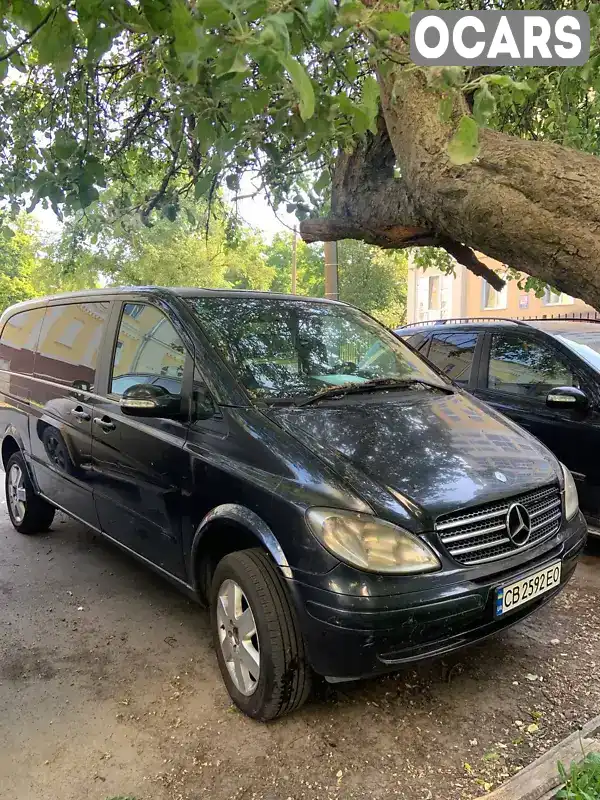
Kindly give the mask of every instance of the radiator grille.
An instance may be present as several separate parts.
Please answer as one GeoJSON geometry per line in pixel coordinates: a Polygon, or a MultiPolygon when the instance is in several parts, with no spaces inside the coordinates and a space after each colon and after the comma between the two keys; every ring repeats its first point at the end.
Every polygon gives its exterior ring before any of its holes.
{"type": "Polygon", "coordinates": [[[478,564],[498,559],[533,546],[548,538],[557,532],[561,524],[562,512],[560,489],[556,486],[549,486],[479,507],[466,512],[445,515],[437,519],[435,527],[441,541],[456,560],[466,565],[478,564]],[[515,544],[509,534],[507,519],[509,510],[513,504],[521,504],[529,514],[530,534],[526,542],[521,545],[515,544]]]}

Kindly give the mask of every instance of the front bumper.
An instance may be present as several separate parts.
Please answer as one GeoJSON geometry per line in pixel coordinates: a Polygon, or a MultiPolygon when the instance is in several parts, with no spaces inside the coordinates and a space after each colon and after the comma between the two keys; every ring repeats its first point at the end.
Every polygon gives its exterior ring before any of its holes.
{"type": "Polygon", "coordinates": [[[318,674],[335,681],[351,680],[393,670],[404,664],[441,655],[481,640],[522,620],[559,593],[573,574],[579,556],[585,545],[587,534],[585,519],[579,514],[560,528],[560,542],[533,559],[524,559],[520,567],[502,570],[502,562],[498,562],[498,571],[481,579],[464,579],[449,588],[447,584],[440,586],[435,574],[431,574],[431,588],[423,591],[373,597],[365,604],[365,598],[342,595],[293,580],[290,587],[300,619],[311,665],[318,674]],[[561,583],[555,589],[501,617],[495,617],[495,590],[557,560],[563,561],[561,583]]]}

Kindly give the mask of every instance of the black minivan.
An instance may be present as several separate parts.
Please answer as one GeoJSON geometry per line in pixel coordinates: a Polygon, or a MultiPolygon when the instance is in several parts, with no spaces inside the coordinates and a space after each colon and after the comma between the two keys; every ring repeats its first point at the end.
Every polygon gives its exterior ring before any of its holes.
{"type": "Polygon", "coordinates": [[[408,662],[446,653],[518,622],[559,592],[570,577],[587,535],[571,473],[537,440],[457,387],[378,322],[351,306],[331,301],[240,291],[138,287],[89,291],[26,302],[6,310],[0,321],[0,434],[9,514],[16,530],[28,535],[49,530],[56,507],[93,528],[209,606],[218,663],[231,698],[246,714],[264,721],[299,707],[308,695],[313,672],[335,682],[393,670],[408,662]]]}

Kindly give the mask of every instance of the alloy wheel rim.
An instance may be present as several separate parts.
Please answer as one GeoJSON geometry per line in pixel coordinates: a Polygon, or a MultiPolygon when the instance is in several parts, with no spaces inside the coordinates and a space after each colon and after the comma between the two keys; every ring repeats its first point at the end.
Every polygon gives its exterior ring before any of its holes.
{"type": "Polygon", "coordinates": [[[9,472],[7,485],[8,491],[8,500],[15,523],[19,524],[23,521],[26,511],[26,492],[23,471],[19,465],[13,464],[9,472]]]}
{"type": "Polygon", "coordinates": [[[260,648],[255,620],[251,607],[245,594],[237,582],[227,578],[220,586],[217,597],[216,617],[221,651],[231,679],[237,690],[246,696],[251,695],[256,689],[260,675],[260,648]]]}

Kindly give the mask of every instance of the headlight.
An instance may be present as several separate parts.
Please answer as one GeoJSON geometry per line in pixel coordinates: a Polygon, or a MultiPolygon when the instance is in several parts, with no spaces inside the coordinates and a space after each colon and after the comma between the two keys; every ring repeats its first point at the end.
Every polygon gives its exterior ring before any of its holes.
{"type": "Polygon", "coordinates": [[[561,463],[564,477],[565,515],[567,519],[571,519],[577,512],[579,507],[578,500],[578,495],[576,485],[572,475],[569,469],[565,465],[561,463]]]}
{"type": "Polygon", "coordinates": [[[364,570],[379,573],[410,574],[424,573],[439,569],[441,565],[437,557],[424,542],[410,533],[394,525],[366,514],[334,509],[320,508],[312,508],[307,511],[307,520],[312,531],[328,550],[343,561],[364,570]]]}

